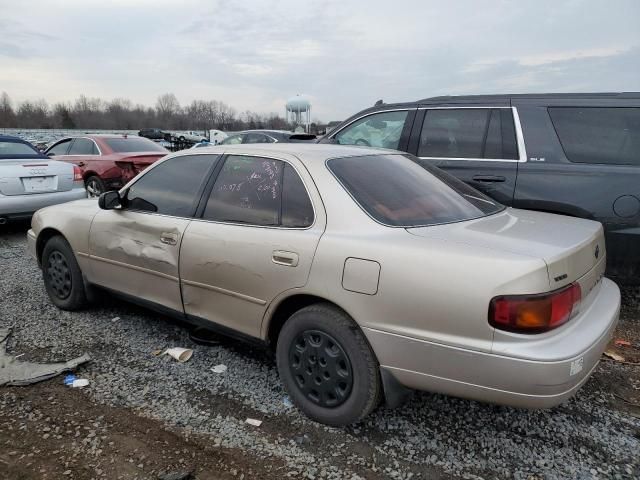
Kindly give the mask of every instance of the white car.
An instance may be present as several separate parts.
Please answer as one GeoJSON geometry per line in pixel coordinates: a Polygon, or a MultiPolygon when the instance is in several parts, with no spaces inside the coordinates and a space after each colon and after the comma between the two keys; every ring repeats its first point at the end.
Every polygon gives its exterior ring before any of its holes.
{"type": "Polygon", "coordinates": [[[194,131],[185,131],[181,132],[176,132],[171,135],[179,141],[182,142],[188,141],[189,142],[200,142],[207,139],[205,136],[198,132],[194,131]]]}

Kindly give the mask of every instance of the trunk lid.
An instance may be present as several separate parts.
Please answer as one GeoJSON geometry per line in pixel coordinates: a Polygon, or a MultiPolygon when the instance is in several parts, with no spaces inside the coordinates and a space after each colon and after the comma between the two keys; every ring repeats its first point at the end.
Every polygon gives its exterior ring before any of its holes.
{"type": "Polygon", "coordinates": [[[4,159],[0,160],[0,194],[7,196],[47,193],[72,190],[74,178],[73,165],[63,162],[42,158],[44,159],[22,159],[10,160],[4,159]]]}
{"type": "Polygon", "coordinates": [[[550,290],[555,290],[576,281],[594,268],[605,256],[605,244],[602,226],[598,222],[570,217],[516,209],[507,209],[497,214],[470,221],[428,227],[406,228],[410,234],[461,243],[543,259],[547,266],[550,290]]]}
{"type": "Polygon", "coordinates": [[[126,183],[144,170],[149,166],[165,156],[166,156],[166,153],[149,152],[142,152],[140,153],[134,153],[128,154],[120,159],[116,160],[115,164],[121,169],[123,181],[126,183]]]}

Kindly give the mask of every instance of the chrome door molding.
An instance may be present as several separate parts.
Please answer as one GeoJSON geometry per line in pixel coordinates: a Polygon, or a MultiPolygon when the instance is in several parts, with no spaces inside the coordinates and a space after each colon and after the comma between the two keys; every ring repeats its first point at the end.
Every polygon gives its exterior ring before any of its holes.
{"type": "Polygon", "coordinates": [[[516,135],[516,142],[518,150],[518,159],[502,159],[480,158],[454,157],[437,157],[421,156],[417,158],[430,160],[457,161],[474,161],[493,162],[516,163],[523,163],[527,162],[527,156],[525,143],[520,119],[517,108],[518,107],[490,106],[435,106],[433,107],[420,107],[419,110],[456,109],[511,109],[513,116],[516,135]]]}

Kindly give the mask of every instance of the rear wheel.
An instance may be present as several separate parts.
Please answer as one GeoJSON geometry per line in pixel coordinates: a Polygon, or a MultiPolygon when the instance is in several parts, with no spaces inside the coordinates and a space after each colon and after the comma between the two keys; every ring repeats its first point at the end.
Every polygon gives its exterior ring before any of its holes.
{"type": "Polygon", "coordinates": [[[44,247],[41,260],[44,283],[48,294],[52,302],[59,308],[65,310],[78,310],[85,306],[87,301],[82,273],[70,246],[62,236],[55,236],[48,240],[44,247]]]}
{"type": "Polygon", "coordinates": [[[330,304],[315,304],[300,310],[290,317],[282,328],[278,339],[276,356],[280,377],[294,404],[308,416],[321,423],[337,426],[349,424],[360,420],[369,414],[379,403],[381,388],[377,360],[360,329],[344,311],[330,304]]]}
{"type": "Polygon", "coordinates": [[[107,190],[104,182],[99,177],[95,176],[89,176],[85,182],[85,187],[90,198],[98,197],[107,190]]]}

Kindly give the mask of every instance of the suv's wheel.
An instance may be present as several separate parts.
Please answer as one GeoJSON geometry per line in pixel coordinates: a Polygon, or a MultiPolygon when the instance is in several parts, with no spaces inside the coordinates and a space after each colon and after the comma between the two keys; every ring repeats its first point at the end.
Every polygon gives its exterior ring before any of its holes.
{"type": "Polygon", "coordinates": [[[102,179],[96,176],[90,176],[85,182],[85,187],[90,198],[98,197],[106,191],[106,186],[102,179]]]}
{"type": "Polygon", "coordinates": [[[65,310],[77,310],[85,306],[87,302],[82,274],[71,248],[65,239],[60,236],[55,236],[48,240],[44,247],[41,262],[45,287],[52,302],[59,308],[65,310]]]}
{"type": "Polygon", "coordinates": [[[321,423],[337,426],[356,422],[368,415],[379,403],[381,388],[377,360],[360,329],[344,311],[330,304],[316,304],[304,308],[293,314],[287,321],[279,334],[276,353],[278,370],[282,381],[294,404],[308,416],[321,423]]]}

